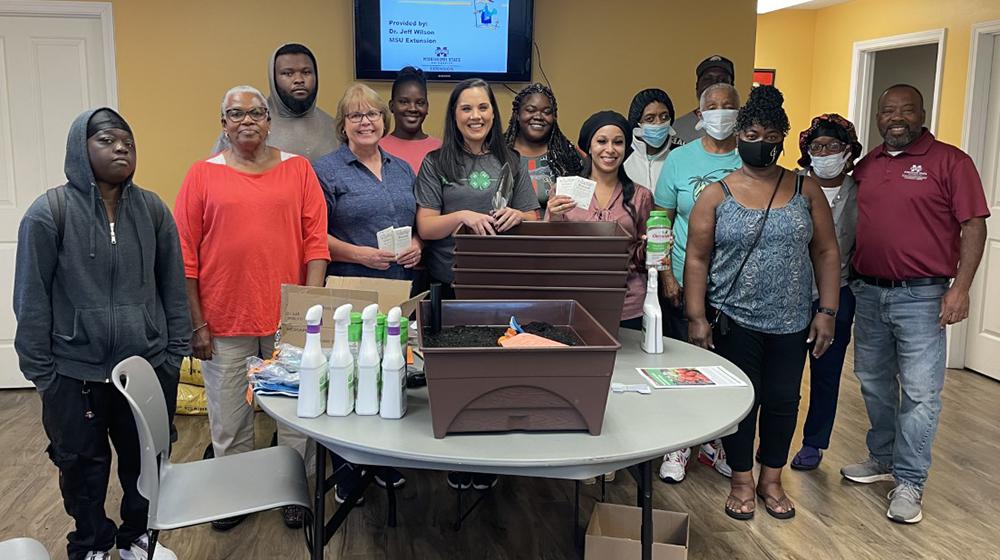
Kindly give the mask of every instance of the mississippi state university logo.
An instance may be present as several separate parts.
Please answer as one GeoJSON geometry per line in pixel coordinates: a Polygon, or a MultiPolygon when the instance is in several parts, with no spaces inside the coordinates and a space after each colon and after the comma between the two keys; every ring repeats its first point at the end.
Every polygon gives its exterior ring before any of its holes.
{"type": "Polygon", "coordinates": [[[922,181],[927,179],[928,175],[923,169],[922,165],[917,164],[913,164],[909,170],[903,172],[902,177],[908,180],[922,181]]]}
{"type": "Polygon", "coordinates": [[[448,57],[449,52],[448,47],[436,47],[435,51],[435,55],[438,57],[448,57]]]}

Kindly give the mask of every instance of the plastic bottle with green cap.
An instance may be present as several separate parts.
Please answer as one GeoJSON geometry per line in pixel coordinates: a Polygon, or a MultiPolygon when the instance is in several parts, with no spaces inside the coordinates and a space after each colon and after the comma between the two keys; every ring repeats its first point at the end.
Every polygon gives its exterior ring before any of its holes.
{"type": "Polygon", "coordinates": [[[348,330],[349,349],[356,364],[359,353],[362,334],[362,312],[352,312],[350,315],[350,322],[348,330]]]}
{"type": "Polygon", "coordinates": [[[668,269],[663,260],[669,255],[671,248],[672,230],[672,223],[666,211],[654,210],[650,214],[646,224],[647,245],[646,250],[646,265],[661,271],[668,269]]]}

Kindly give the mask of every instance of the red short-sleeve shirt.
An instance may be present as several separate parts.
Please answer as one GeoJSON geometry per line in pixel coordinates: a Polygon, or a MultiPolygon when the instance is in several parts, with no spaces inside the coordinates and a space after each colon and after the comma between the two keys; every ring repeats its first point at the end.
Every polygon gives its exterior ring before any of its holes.
{"type": "Polygon", "coordinates": [[[859,185],[856,250],[852,264],[859,274],[892,280],[901,280],[930,277],[954,277],[958,264],[962,223],[973,218],[990,216],[981,180],[971,158],[958,148],[936,140],[925,128],[920,137],[895,156],[888,153],[883,145],[878,146],[859,162],[853,175],[859,185]]]}

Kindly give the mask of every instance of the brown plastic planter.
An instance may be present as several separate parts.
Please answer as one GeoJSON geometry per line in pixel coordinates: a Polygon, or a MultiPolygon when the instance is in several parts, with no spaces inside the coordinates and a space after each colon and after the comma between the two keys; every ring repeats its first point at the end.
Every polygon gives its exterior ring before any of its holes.
{"type": "Polygon", "coordinates": [[[453,285],[457,299],[486,300],[577,300],[610,334],[618,332],[626,292],[626,288],[539,287],[517,287],[492,285],[474,286],[457,284],[453,285]]]}
{"type": "Polygon", "coordinates": [[[513,269],[587,271],[627,271],[629,253],[613,254],[576,254],[548,253],[540,254],[522,253],[460,252],[456,251],[454,255],[455,268],[480,269],[513,269]]]}
{"type": "Polygon", "coordinates": [[[455,300],[442,302],[442,327],[463,325],[505,326],[513,314],[522,323],[541,321],[573,329],[583,342],[581,346],[546,348],[428,348],[424,346],[424,328],[429,322],[430,302],[425,300],[417,309],[418,344],[423,354],[435,438],[443,438],[447,433],[586,430],[594,436],[601,433],[612,372],[620,344],[576,301],[467,301],[455,300]]]}
{"type": "Polygon", "coordinates": [[[554,286],[609,288],[621,288],[626,286],[628,272],[607,272],[540,270],[465,269],[456,267],[454,271],[454,283],[465,285],[497,285],[539,287],[554,286]]]}
{"type": "Polygon", "coordinates": [[[477,235],[464,225],[455,235],[455,250],[462,252],[552,253],[601,254],[628,254],[632,241],[628,233],[615,222],[524,222],[506,232],[496,235],[477,235]]]}

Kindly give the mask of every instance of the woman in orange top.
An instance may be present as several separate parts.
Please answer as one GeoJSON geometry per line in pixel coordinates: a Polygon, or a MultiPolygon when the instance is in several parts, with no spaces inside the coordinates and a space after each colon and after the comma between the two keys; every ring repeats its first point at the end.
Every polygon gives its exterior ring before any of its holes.
{"type": "MultiPolygon", "coordinates": [[[[193,330],[192,343],[194,356],[202,360],[213,446],[216,457],[253,450],[253,409],[246,401],[246,359],[251,356],[271,356],[280,314],[280,288],[283,283],[322,286],[329,257],[327,245],[327,213],[322,189],[307,159],[266,146],[271,120],[263,94],[246,85],[231,89],[223,98],[221,122],[229,147],[209,160],[196,162],[188,172],[174,207],[182,246],[193,330]]],[[[279,426],[278,438],[305,454],[306,438],[279,426]]],[[[301,511],[286,507],[286,524],[301,525],[301,511]]],[[[238,524],[244,517],[212,522],[215,529],[226,530],[238,524]]]]}

